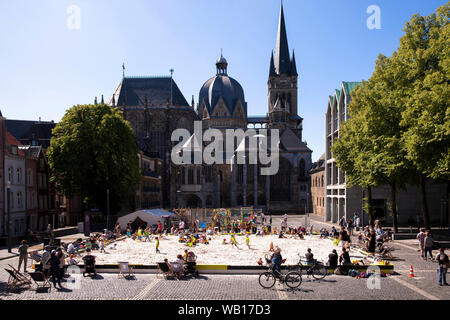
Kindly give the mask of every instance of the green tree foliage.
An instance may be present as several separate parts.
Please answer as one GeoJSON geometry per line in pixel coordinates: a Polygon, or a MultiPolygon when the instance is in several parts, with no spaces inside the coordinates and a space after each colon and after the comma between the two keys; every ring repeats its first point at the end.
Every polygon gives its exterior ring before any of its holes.
{"type": "Polygon", "coordinates": [[[348,110],[350,118],[341,126],[339,139],[332,150],[338,166],[346,172],[348,186],[357,185],[368,188],[385,184],[390,185],[392,190],[391,203],[394,227],[397,231],[397,213],[396,196],[397,188],[402,188],[408,183],[417,183],[421,186],[422,208],[426,228],[430,227],[425,190],[425,183],[427,178],[449,180],[450,152],[450,112],[449,103],[450,99],[449,78],[450,65],[449,14],[450,2],[428,17],[414,16],[404,29],[405,35],[401,38],[399,49],[390,58],[380,55],[377,60],[374,73],[370,79],[354,90],[348,110]]]}
{"type": "Polygon", "coordinates": [[[68,110],[62,119],[55,127],[48,152],[49,165],[52,171],[52,180],[56,182],[61,191],[67,196],[79,195],[83,199],[84,209],[95,207],[99,208],[106,213],[106,190],[110,189],[111,212],[116,212],[120,209],[120,205],[134,195],[140,177],[138,159],[138,151],[135,141],[135,137],[131,127],[123,118],[120,111],[109,106],[103,104],[99,105],[77,105],[68,110]]]}
{"type": "Polygon", "coordinates": [[[419,173],[420,186],[425,227],[430,228],[430,223],[425,188],[426,179],[432,179],[448,181],[450,177],[450,90],[449,84],[450,72],[450,26],[449,22],[450,10],[450,2],[438,9],[436,14],[425,17],[415,14],[405,28],[405,35],[401,38],[397,58],[398,70],[403,76],[402,98],[406,107],[402,114],[401,126],[405,128],[403,136],[403,143],[407,159],[412,162],[419,173]]]}

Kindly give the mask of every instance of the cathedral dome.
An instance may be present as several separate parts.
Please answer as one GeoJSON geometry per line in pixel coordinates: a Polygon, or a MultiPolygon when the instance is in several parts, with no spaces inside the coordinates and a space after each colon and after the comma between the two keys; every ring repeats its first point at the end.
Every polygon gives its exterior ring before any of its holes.
{"type": "Polygon", "coordinates": [[[239,82],[227,75],[227,61],[222,55],[216,62],[217,69],[217,73],[215,77],[211,78],[205,82],[200,90],[199,97],[199,103],[204,102],[209,114],[212,114],[219,100],[222,99],[231,116],[240,101],[246,116],[247,112],[244,93],[242,86],[239,83],[239,82]]]}

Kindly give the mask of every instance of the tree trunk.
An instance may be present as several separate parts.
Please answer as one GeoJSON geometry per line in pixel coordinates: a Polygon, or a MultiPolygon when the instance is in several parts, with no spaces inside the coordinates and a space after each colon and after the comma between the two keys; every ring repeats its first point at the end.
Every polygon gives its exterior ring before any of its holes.
{"type": "Polygon", "coordinates": [[[369,221],[369,225],[374,226],[374,216],[372,204],[372,190],[370,186],[368,188],[367,186],[368,196],[367,195],[368,203],[368,209],[369,221]]]}
{"type": "Polygon", "coordinates": [[[391,201],[392,209],[393,225],[394,233],[398,233],[398,215],[396,199],[396,191],[397,191],[395,182],[391,184],[391,201]]]}
{"type": "Polygon", "coordinates": [[[420,190],[421,200],[422,212],[424,220],[425,229],[430,231],[431,227],[430,220],[427,203],[426,194],[426,180],[425,178],[422,174],[420,177],[420,190]]]}

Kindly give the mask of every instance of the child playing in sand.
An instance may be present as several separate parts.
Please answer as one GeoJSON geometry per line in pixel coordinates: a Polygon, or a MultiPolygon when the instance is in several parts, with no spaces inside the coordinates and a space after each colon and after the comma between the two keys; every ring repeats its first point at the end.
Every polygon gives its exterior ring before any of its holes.
{"type": "Polygon", "coordinates": [[[238,247],[237,242],[234,234],[232,232],[230,240],[231,245],[236,247],[237,249],[238,247]]]}
{"type": "Polygon", "coordinates": [[[246,239],[245,237],[247,247],[250,249],[250,239],[248,233],[246,235],[246,239]]]}
{"type": "Polygon", "coordinates": [[[224,237],[222,244],[224,245],[228,244],[225,238],[224,237]]]}
{"type": "Polygon", "coordinates": [[[142,237],[142,229],[140,226],[138,229],[138,240],[140,241],[142,237]]]}
{"type": "Polygon", "coordinates": [[[155,237],[156,243],[156,253],[160,253],[159,248],[159,243],[160,245],[159,241],[159,238],[157,237],[155,237]]]}
{"type": "Polygon", "coordinates": [[[100,252],[105,252],[105,242],[103,237],[101,237],[99,243],[99,248],[100,252]]]}

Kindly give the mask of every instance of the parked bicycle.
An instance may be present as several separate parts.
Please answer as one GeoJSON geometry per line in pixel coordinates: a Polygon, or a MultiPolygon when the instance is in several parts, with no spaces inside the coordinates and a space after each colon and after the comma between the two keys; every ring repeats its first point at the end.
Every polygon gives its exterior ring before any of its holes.
{"type": "Polygon", "coordinates": [[[325,266],[322,262],[316,260],[311,264],[306,264],[306,258],[300,254],[298,254],[299,258],[299,260],[295,266],[291,267],[291,271],[296,271],[301,274],[305,271],[302,269],[306,268],[306,273],[308,276],[312,276],[313,278],[317,280],[321,280],[325,278],[328,274],[328,272],[325,266]],[[302,261],[302,258],[305,263],[305,265],[302,261]]]}
{"type": "Polygon", "coordinates": [[[284,274],[272,269],[272,264],[270,260],[266,257],[266,261],[268,265],[269,271],[262,272],[259,276],[259,283],[262,287],[267,289],[272,288],[275,284],[277,280],[281,283],[285,283],[288,287],[293,289],[299,287],[302,282],[302,276],[300,272],[296,271],[290,271],[284,274]]]}

